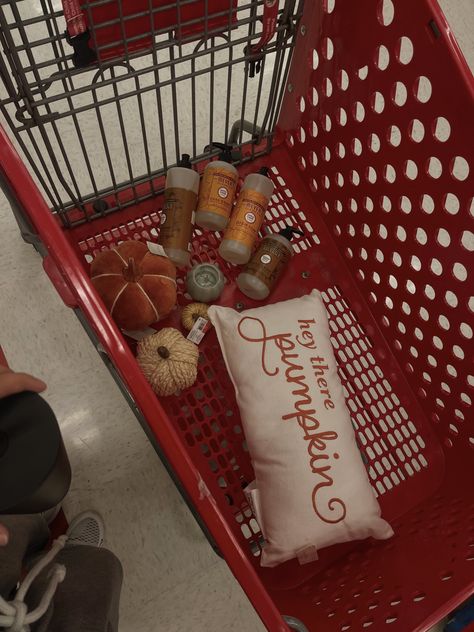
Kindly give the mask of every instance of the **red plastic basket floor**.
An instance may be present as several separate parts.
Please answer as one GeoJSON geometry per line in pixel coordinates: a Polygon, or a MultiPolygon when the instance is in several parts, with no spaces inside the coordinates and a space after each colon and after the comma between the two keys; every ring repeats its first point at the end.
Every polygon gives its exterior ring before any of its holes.
{"type": "MultiPolygon", "coordinates": [[[[260,569],[259,564],[261,534],[243,494],[243,489],[254,477],[232,387],[214,333],[210,332],[202,343],[197,384],[178,396],[161,399],[162,403],[220,508],[254,564],[281,611],[310,622],[325,621],[325,629],[341,629],[352,608],[346,605],[359,599],[359,615],[369,621],[373,602],[382,605],[379,617],[396,620],[402,616],[401,596],[403,589],[397,569],[401,568],[399,543],[404,544],[407,556],[413,555],[412,543],[422,514],[434,520],[437,516],[442,526],[424,535],[424,548],[419,548],[420,559],[429,560],[434,546],[446,552],[445,542],[448,525],[442,519],[442,502],[455,504],[459,521],[468,520],[470,508],[459,498],[432,497],[444,477],[444,459],[441,447],[368,310],[311,199],[285,149],[275,149],[267,160],[256,162],[241,169],[242,176],[264,164],[271,165],[271,174],[276,186],[266,220],[268,227],[275,232],[287,223],[304,227],[306,235],[295,242],[295,255],[288,270],[271,297],[273,302],[301,295],[316,287],[322,291],[330,319],[332,339],[339,365],[339,371],[360,448],[385,516],[397,525],[397,536],[390,543],[368,543],[332,547],[322,552],[318,563],[303,566],[290,562],[275,569],[260,569]],[[391,565],[386,581],[384,598],[356,588],[363,583],[374,585],[384,574],[384,564],[391,565]],[[339,602],[346,604],[343,611],[338,611],[339,602]]],[[[86,265],[98,251],[126,239],[155,240],[159,229],[160,198],[67,232],[86,265]]],[[[257,305],[237,290],[233,281],[240,270],[221,261],[216,251],[220,240],[217,235],[196,230],[194,241],[194,261],[218,261],[229,281],[219,303],[240,309],[257,305]]],[[[427,598],[431,577],[419,569],[420,581],[409,589],[427,611],[434,606],[427,598]]],[[[453,546],[465,549],[465,559],[469,558],[466,535],[456,528],[450,536],[453,546]]],[[[163,325],[180,326],[178,309],[163,325]]],[[[184,279],[179,278],[180,304],[190,300],[183,292],[184,279]]],[[[455,594],[465,585],[454,580],[448,588],[455,594]]],[[[404,574],[409,560],[403,559],[404,574]]],[[[445,563],[447,574],[451,565],[445,563]]]]}

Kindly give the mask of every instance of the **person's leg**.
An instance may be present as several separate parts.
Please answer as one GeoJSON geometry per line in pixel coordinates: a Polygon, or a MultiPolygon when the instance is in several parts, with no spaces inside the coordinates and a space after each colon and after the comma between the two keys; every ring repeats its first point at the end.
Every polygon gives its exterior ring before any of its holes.
{"type": "MultiPolygon", "coordinates": [[[[98,548],[103,538],[103,528],[99,517],[95,520],[89,517],[94,514],[85,514],[88,516],[72,523],[72,531],[66,547],[55,557],[54,564],[63,564],[66,569],[65,579],[58,587],[51,606],[45,616],[31,628],[33,632],[118,632],[118,616],[120,593],[123,574],[120,562],[109,550],[98,548]],[[87,541],[95,546],[86,545],[87,541]]],[[[31,610],[37,606],[47,587],[51,565],[44,569],[31,586],[26,599],[31,610]]]]}
{"type": "Polygon", "coordinates": [[[46,522],[41,515],[16,515],[14,516],[2,516],[1,521],[9,532],[9,541],[7,545],[0,548],[0,595],[8,599],[21,577],[22,568],[25,558],[43,548],[49,540],[49,531],[46,522]]]}
{"type": "MultiPolygon", "coordinates": [[[[109,550],[84,545],[64,548],[54,561],[66,566],[66,577],[58,587],[52,604],[46,615],[31,629],[36,632],[118,632],[118,620],[119,600],[123,574],[120,562],[109,550]]],[[[27,601],[30,609],[36,608],[48,585],[48,570],[52,567],[47,567],[34,582],[27,595],[27,601]]]]}

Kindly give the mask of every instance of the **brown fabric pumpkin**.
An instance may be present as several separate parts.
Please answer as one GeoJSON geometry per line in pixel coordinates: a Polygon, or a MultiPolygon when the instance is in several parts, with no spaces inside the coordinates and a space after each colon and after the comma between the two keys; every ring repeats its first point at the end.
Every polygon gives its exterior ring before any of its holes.
{"type": "Polygon", "coordinates": [[[168,315],[172,310],[176,302],[176,268],[168,258],[152,254],[144,243],[137,241],[127,241],[109,250],[100,252],[91,263],[91,278],[94,286],[119,327],[132,330],[143,329],[168,315]]]}

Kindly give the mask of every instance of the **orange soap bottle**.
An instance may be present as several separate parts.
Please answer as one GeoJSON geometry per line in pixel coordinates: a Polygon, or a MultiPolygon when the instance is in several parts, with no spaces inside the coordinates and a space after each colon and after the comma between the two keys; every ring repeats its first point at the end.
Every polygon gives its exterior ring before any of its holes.
{"type": "Polygon", "coordinates": [[[249,261],[253,247],[264,219],[267,208],[274,189],[274,185],[271,179],[267,177],[268,171],[267,167],[262,167],[258,173],[247,175],[241,190],[228,227],[218,250],[223,259],[234,264],[244,264],[249,261]]]}
{"type": "Polygon", "coordinates": [[[238,180],[238,171],[231,163],[232,159],[231,147],[217,143],[213,143],[213,147],[218,147],[222,150],[219,155],[219,160],[210,162],[205,168],[199,191],[199,195],[195,218],[196,225],[202,228],[218,231],[223,230],[227,227],[232,209],[238,180]]]}

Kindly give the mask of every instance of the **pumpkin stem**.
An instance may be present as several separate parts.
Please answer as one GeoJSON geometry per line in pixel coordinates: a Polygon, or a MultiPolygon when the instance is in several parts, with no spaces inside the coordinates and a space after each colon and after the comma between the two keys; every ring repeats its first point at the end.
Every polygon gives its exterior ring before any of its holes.
{"type": "Polygon", "coordinates": [[[159,346],[161,347],[158,347],[157,351],[161,358],[165,359],[169,358],[170,354],[170,352],[168,348],[164,346],[159,346]]]}
{"type": "Polygon", "coordinates": [[[123,274],[125,279],[130,282],[135,282],[139,278],[140,274],[139,269],[136,263],[134,258],[128,258],[128,265],[124,269],[123,274]]]}

